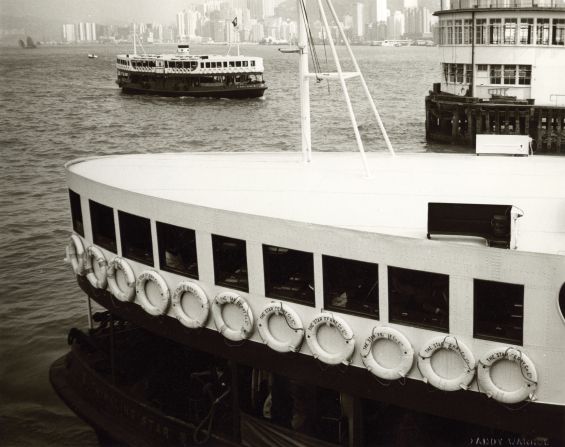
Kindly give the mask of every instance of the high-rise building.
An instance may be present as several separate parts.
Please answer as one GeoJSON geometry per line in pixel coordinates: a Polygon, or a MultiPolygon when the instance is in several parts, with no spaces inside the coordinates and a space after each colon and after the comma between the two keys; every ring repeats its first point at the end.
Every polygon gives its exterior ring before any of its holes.
{"type": "Polygon", "coordinates": [[[76,30],[76,26],[73,24],[64,24],[63,27],[63,42],[75,42],[77,41],[76,30]]]}
{"type": "Polygon", "coordinates": [[[364,4],[358,1],[355,5],[354,15],[353,32],[353,38],[356,39],[362,38],[364,34],[365,17],[365,13],[364,4]]]}
{"type": "Polygon", "coordinates": [[[394,15],[389,16],[387,23],[387,39],[397,40],[402,38],[405,32],[405,18],[404,14],[400,11],[395,11],[394,15]]]}
{"type": "Polygon", "coordinates": [[[418,6],[418,0],[404,0],[404,9],[415,8],[419,7],[418,6]]]}
{"type": "Polygon", "coordinates": [[[388,17],[389,13],[387,5],[387,0],[375,0],[376,5],[375,6],[375,22],[379,23],[386,22],[388,17]]]}

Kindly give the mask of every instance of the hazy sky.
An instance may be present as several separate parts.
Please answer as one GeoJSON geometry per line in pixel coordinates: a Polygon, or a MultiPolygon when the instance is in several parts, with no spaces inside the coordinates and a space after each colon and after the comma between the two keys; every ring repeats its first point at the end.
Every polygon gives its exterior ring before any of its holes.
{"type": "Polygon", "coordinates": [[[92,21],[102,23],[140,21],[149,21],[153,20],[163,23],[174,23],[176,12],[182,9],[194,1],[188,0],[0,0],[0,14],[18,17],[29,16],[42,17],[46,19],[51,19],[74,22],[81,21],[92,21]]]}

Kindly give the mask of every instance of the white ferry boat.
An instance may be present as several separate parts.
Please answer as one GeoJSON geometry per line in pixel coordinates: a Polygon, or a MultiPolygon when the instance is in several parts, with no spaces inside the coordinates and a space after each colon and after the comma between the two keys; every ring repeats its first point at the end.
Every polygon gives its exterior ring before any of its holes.
{"type": "MultiPolygon", "coordinates": [[[[303,445],[374,445],[391,408],[376,403],[383,402],[459,421],[463,421],[520,434],[519,442],[565,440],[565,173],[565,158],[456,154],[394,154],[372,100],[368,95],[389,151],[364,152],[345,82],[356,77],[369,92],[348,44],[355,72],[343,73],[331,36],[329,40],[338,73],[309,73],[307,20],[301,13],[299,44],[302,125],[302,157],[294,153],[200,153],[109,156],[77,160],[66,164],[73,232],[67,255],[87,299],[91,324],[91,299],[110,311],[110,318],[119,318],[201,354],[166,354],[181,364],[204,353],[217,359],[209,375],[223,377],[207,414],[223,402],[230,408],[231,428],[222,434],[231,445],[275,445],[299,436],[303,445]],[[309,128],[309,78],[338,79],[343,89],[360,154],[311,151],[309,128]],[[312,416],[319,423],[317,431],[306,423],[312,416]],[[332,408],[331,415],[319,413],[332,408]]],[[[93,342],[82,340],[86,354],[78,355],[76,332],[71,338],[74,356],[53,366],[51,379],[62,398],[90,423],[120,440],[142,439],[147,445],[177,445],[185,436],[164,405],[134,409],[113,365],[130,358],[112,341],[112,369],[79,366],[97,359],[93,342]],[[159,408],[168,416],[146,416],[147,408],[159,408]],[[110,378],[97,385],[87,385],[101,376],[100,370],[110,378]]],[[[153,364],[155,349],[142,345],[133,350],[140,358],[127,364],[136,371],[153,364]]],[[[167,382],[172,369],[164,366],[150,375],[167,382]]],[[[342,38],[347,41],[330,1],[328,5],[342,38]]],[[[325,9],[319,8],[327,36],[331,35],[325,9]]],[[[196,436],[211,415],[194,424],[196,436]]],[[[129,389],[149,388],[141,378],[129,389]]],[[[177,397],[173,384],[168,398],[177,397]]]]}
{"type": "Polygon", "coordinates": [[[171,96],[213,97],[222,98],[254,98],[263,96],[267,87],[263,78],[264,67],[262,58],[239,55],[191,55],[189,44],[178,45],[177,54],[165,54],[161,55],[147,54],[126,54],[117,56],[116,64],[117,70],[117,84],[126,93],[147,93],[159,95],[171,96]]]}
{"type": "Polygon", "coordinates": [[[532,147],[535,153],[565,154],[565,85],[563,78],[565,71],[565,0],[442,0],[440,10],[435,13],[439,18],[439,45],[441,64],[441,82],[436,83],[426,100],[426,132],[428,140],[474,146],[477,134],[505,134],[530,136],[533,140],[532,147]]]}

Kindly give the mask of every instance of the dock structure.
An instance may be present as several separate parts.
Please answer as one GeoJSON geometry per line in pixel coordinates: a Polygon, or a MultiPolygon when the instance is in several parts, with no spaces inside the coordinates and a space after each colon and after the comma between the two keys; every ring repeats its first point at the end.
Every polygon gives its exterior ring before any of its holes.
{"type": "Polygon", "coordinates": [[[439,18],[439,46],[441,53],[441,82],[435,84],[426,99],[426,140],[457,145],[474,146],[477,134],[528,135],[532,138],[532,152],[542,154],[565,154],[565,84],[562,77],[565,72],[565,0],[443,0],[440,11],[435,13],[439,18]]]}

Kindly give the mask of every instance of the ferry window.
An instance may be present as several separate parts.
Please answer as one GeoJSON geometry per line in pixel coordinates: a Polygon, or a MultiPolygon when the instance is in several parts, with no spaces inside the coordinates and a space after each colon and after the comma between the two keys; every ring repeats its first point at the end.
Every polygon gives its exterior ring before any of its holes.
{"type": "Polygon", "coordinates": [[[246,67],[248,66],[248,61],[243,61],[243,66],[246,67]]]}
{"type": "Polygon", "coordinates": [[[449,64],[445,63],[443,63],[443,71],[445,82],[447,83],[449,79],[448,77],[449,75],[449,64]]]}
{"type": "Polygon", "coordinates": [[[518,68],[518,81],[519,85],[530,85],[531,83],[531,65],[519,65],[518,68]]]}
{"type": "Polygon", "coordinates": [[[389,305],[389,320],[393,323],[405,324],[432,329],[440,331],[449,332],[449,275],[421,271],[389,266],[388,271],[389,305]]]}
{"type": "Polygon", "coordinates": [[[241,67],[241,61],[236,61],[236,67],[241,67]]]}
{"type": "Polygon", "coordinates": [[[516,42],[516,35],[517,19],[513,18],[509,20],[508,18],[504,20],[504,43],[507,44],[515,44],[516,42]]]}
{"type": "Polygon", "coordinates": [[[91,200],[89,200],[89,204],[92,230],[94,244],[104,248],[117,254],[115,226],[113,209],[111,208],[91,200]]]}
{"type": "Polygon", "coordinates": [[[223,67],[226,68],[227,68],[228,64],[227,61],[224,61],[223,63],[223,67]]]}
{"type": "Polygon", "coordinates": [[[216,68],[216,62],[211,62],[210,64],[211,68],[216,68]]]}
{"type": "Polygon", "coordinates": [[[463,44],[471,44],[472,34],[471,32],[472,28],[472,20],[470,19],[465,19],[464,21],[463,36],[463,44]]]}
{"type": "Polygon", "coordinates": [[[247,292],[249,291],[248,284],[247,264],[246,255],[246,244],[244,240],[237,239],[216,235],[212,235],[215,284],[247,292]]]}
{"type": "Polygon", "coordinates": [[[484,339],[511,343],[521,345],[523,338],[523,309],[524,285],[474,279],[474,337],[484,339]]]}
{"type": "Polygon", "coordinates": [[[491,65],[490,68],[490,83],[493,84],[501,84],[502,80],[502,65],[491,65]]]}
{"type": "Polygon", "coordinates": [[[481,64],[477,65],[477,71],[488,72],[488,65],[484,64],[481,64]]]}
{"type": "Polygon", "coordinates": [[[549,33],[550,29],[549,24],[549,19],[544,19],[538,18],[536,26],[536,45],[549,45],[549,33]]]}
{"type": "Polygon", "coordinates": [[[459,83],[463,83],[464,79],[464,64],[456,64],[456,82],[459,83]]]}
{"type": "Polygon", "coordinates": [[[504,65],[504,84],[508,84],[512,85],[516,84],[516,65],[504,65]]]}
{"type": "Polygon", "coordinates": [[[180,227],[174,225],[156,222],[158,242],[160,266],[161,269],[193,278],[198,279],[198,269],[196,245],[196,236],[194,230],[180,227]]]}
{"type": "Polygon", "coordinates": [[[314,306],[315,302],[314,293],[314,277],[313,254],[306,252],[273,246],[263,245],[263,260],[265,280],[265,296],[272,298],[279,298],[314,306]]]}
{"type": "Polygon", "coordinates": [[[471,84],[473,75],[473,71],[472,66],[471,64],[465,64],[465,83],[470,84],[471,84]]]}
{"type": "Polygon", "coordinates": [[[150,220],[146,218],[127,213],[122,211],[118,211],[122,251],[123,256],[153,267],[153,253],[151,231],[150,220]]]}
{"type": "Polygon", "coordinates": [[[559,290],[559,310],[561,313],[561,319],[562,317],[565,321],[565,283],[561,286],[561,290],[559,290]]]}
{"type": "Polygon", "coordinates": [[[324,307],[328,309],[348,313],[356,313],[366,315],[378,319],[379,315],[378,264],[323,255],[322,259],[324,284],[324,307]]]}
{"type": "Polygon", "coordinates": [[[552,45],[565,45],[565,19],[553,19],[552,40],[552,45]]]}
{"type": "Polygon", "coordinates": [[[487,43],[487,20],[485,19],[476,19],[475,24],[476,22],[476,44],[481,45],[483,45],[487,43]]]}
{"type": "Polygon", "coordinates": [[[234,61],[230,61],[229,64],[230,67],[235,67],[235,62],[234,61]]]}
{"type": "Polygon", "coordinates": [[[449,64],[449,80],[451,83],[455,83],[456,81],[456,64],[449,64]]]}
{"type": "Polygon", "coordinates": [[[455,44],[462,44],[463,42],[462,22],[462,20],[456,20],[454,21],[455,25],[455,29],[454,27],[455,35],[455,44]]]}
{"type": "Polygon", "coordinates": [[[501,35],[502,19],[490,19],[489,26],[489,43],[492,44],[500,44],[502,39],[501,40],[501,35]]]}
{"type": "Polygon", "coordinates": [[[82,214],[81,206],[81,202],[80,195],[69,189],[69,193],[71,214],[73,229],[74,231],[84,237],[84,230],[82,214]]]}
{"type": "Polygon", "coordinates": [[[519,34],[520,44],[525,45],[532,44],[533,40],[533,19],[529,18],[520,18],[520,29],[519,34]]]}
{"type": "Polygon", "coordinates": [[[452,20],[448,20],[447,22],[446,20],[447,36],[447,44],[451,45],[452,43],[453,45],[453,22],[452,20]]]}
{"type": "Polygon", "coordinates": [[[255,62],[253,59],[251,62],[251,66],[255,66],[255,62]]]}

